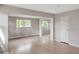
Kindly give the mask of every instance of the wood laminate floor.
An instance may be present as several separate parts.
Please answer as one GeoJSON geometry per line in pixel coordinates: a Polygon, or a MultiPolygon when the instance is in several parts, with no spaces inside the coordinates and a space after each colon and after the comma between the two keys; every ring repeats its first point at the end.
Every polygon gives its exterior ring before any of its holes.
{"type": "Polygon", "coordinates": [[[45,35],[41,38],[38,36],[31,37],[23,38],[19,39],[9,40],[9,53],[15,54],[13,53],[19,54],[23,54],[21,53],[26,54],[78,54],[79,52],[79,48],[66,44],[55,41],[50,40],[50,39],[49,35],[45,35]]]}

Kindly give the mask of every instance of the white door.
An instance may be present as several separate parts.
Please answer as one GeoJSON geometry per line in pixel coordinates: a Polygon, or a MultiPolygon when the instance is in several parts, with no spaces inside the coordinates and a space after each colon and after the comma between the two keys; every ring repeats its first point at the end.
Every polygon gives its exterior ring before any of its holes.
{"type": "Polygon", "coordinates": [[[66,16],[62,17],[61,18],[61,28],[60,32],[61,30],[60,34],[61,38],[61,42],[65,42],[68,43],[69,42],[68,37],[68,17],[66,16]]]}

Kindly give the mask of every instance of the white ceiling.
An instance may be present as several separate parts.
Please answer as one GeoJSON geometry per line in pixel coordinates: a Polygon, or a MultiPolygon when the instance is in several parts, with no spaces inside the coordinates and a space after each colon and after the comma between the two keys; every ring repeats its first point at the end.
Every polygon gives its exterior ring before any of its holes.
{"type": "Polygon", "coordinates": [[[79,9],[79,4],[8,4],[8,5],[16,7],[18,7],[22,8],[35,10],[44,12],[51,13],[55,14],[58,13],[69,11],[77,9],[79,9]]]}

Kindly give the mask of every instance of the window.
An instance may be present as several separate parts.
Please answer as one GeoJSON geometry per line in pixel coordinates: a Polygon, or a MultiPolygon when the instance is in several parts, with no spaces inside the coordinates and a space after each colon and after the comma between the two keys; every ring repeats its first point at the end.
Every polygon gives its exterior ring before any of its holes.
{"type": "Polygon", "coordinates": [[[17,19],[16,22],[16,27],[19,27],[17,28],[22,27],[31,27],[31,20],[27,20],[21,19],[17,19]]]}
{"type": "Polygon", "coordinates": [[[25,27],[31,27],[31,20],[25,20],[25,27]]]}
{"type": "Polygon", "coordinates": [[[49,21],[46,20],[42,21],[42,27],[48,27],[48,22],[49,21]]]}

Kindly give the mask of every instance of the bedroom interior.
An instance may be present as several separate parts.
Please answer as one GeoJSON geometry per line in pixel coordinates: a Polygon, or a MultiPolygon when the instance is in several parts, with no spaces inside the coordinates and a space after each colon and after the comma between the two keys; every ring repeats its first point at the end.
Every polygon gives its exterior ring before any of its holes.
{"type": "Polygon", "coordinates": [[[3,33],[2,37],[0,33],[0,35],[2,38],[0,38],[1,39],[3,38],[4,42],[4,45],[2,45],[3,42],[0,42],[1,46],[1,50],[2,49],[0,52],[2,53],[17,54],[78,54],[79,52],[79,35],[78,37],[79,33],[79,4],[69,4],[71,5],[67,4],[43,4],[45,5],[41,4],[22,4],[24,5],[20,4],[3,4],[1,5],[0,6],[0,27],[2,31],[1,32],[3,33]]]}

